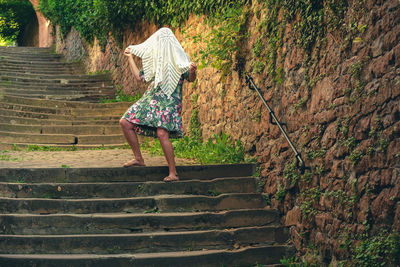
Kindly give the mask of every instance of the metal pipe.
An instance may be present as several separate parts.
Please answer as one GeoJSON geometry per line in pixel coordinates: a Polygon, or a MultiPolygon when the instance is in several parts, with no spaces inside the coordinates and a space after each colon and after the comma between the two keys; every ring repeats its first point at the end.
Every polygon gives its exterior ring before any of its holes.
{"type": "Polygon", "coordinates": [[[115,68],[119,67],[118,66],[117,61],[112,49],[111,45],[109,41],[109,38],[107,38],[107,43],[109,47],[111,53],[114,61],[115,63],[115,68]]]}
{"type": "Polygon", "coordinates": [[[281,131],[288,142],[292,150],[294,151],[296,159],[296,164],[297,166],[300,170],[302,174],[304,173],[305,169],[305,163],[301,155],[297,150],[291,141],[285,130],[283,129],[282,125],[279,121],[275,115],[273,110],[270,107],[266,101],[261,93],[260,89],[255,84],[253,79],[250,75],[246,73],[245,78],[246,76],[246,81],[249,85],[249,89],[257,92],[259,96],[267,108],[271,116],[275,121],[281,131]]]}

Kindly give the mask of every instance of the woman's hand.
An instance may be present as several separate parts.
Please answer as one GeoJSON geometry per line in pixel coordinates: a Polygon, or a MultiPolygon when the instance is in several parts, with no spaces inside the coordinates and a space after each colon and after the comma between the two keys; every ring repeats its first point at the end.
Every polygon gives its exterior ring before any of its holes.
{"type": "Polygon", "coordinates": [[[197,74],[196,76],[197,67],[195,63],[191,63],[190,65],[189,76],[189,82],[194,82],[196,78],[197,74]]]}
{"type": "Polygon", "coordinates": [[[124,55],[130,57],[128,56],[132,56],[131,52],[130,54],[130,49],[127,47],[124,52],[124,55]]]}
{"type": "Polygon", "coordinates": [[[197,69],[197,67],[195,63],[191,63],[190,66],[190,73],[196,73],[197,69]]]}

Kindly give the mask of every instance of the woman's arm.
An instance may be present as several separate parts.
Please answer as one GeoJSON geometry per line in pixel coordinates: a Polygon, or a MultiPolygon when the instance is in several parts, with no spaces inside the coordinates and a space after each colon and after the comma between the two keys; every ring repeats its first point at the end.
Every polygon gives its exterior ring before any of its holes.
{"type": "Polygon", "coordinates": [[[189,73],[189,82],[194,82],[196,80],[197,74],[196,75],[197,66],[193,63],[191,63],[189,73]]]}
{"type": "Polygon", "coordinates": [[[142,81],[139,74],[139,70],[134,61],[133,58],[132,54],[130,53],[130,49],[128,48],[126,48],[124,52],[124,55],[128,57],[128,60],[131,71],[136,81],[142,81]]]}

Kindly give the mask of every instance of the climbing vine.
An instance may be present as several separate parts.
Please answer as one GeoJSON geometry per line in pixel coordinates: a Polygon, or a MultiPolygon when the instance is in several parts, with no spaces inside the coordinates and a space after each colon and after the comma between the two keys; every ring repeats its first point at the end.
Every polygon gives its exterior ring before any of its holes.
{"type": "Polygon", "coordinates": [[[232,1],[226,0],[209,0],[151,1],[129,0],[131,1],[119,0],[77,0],[73,1],[67,0],[40,0],[39,7],[41,12],[55,24],[59,25],[63,34],[66,34],[73,27],[80,32],[87,41],[92,42],[95,36],[101,40],[106,38],[111,31],[115,37],[120,37],[122,32],[128,28],[134,29],[138,23],[145,20],[156,25],[169,25],[177,27],[183,24],[188,18],[190,14],[210,14],[218,11],[222,9],[243,1],[239,0],[232,1]]]}
{"type": "Polygon", "coordinates": [[[304,49],[308,58],[316,43],[323,40],[328,31],[332,31],[341,28],[343,24],[343,19],[348,6],[348,0],[327,0],[323,1],[317,0],[259,0],[258,3],[262,4],[262,8],[255,11],[255,15],[260,18],[257,27],[259,35],[252,49],[254,59],[253,64],[253,72],[259,74],[266,70],[266,74],[275,82],[280,83],[283,81],[282,62],[278,62],[278,53],[282,50],[285,31],[288,24],[292,25],[291,29],[296,38],[296,45],[304,49]]]}
{"type": "Polygon", "coordinates": [[[26,26],[35,15],[33,8],[31,4],[28,0],[24,0],[20,1],[16,0],[0,0],[0,38],[4,40],[8,43],[11,43],[16,41],[20,38],[23,31],[26,26]]]}

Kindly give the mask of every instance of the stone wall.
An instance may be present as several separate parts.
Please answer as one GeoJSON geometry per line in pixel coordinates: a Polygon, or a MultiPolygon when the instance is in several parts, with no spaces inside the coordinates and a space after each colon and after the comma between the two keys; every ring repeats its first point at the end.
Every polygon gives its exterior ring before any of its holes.
{"type": "MultiPolygon", "coordinates": [[[[184,86],[183,117],[186,132],[192,109],[197,108],[204,138],[223,132],[241,140],[247,152],[257,157],[260,167],[264,191],[271,201],[271,206],[282,211],[282,222],[291,229],[292,240],[296,247],[303,252],[310,243],[315,245],[326,263],[350,256],[348,250],[339,249],[346,241],[345,236],[352,238],[366,232],[373,233],[382,228],[400,231],[400,113],[399,106],[400,84],[400,4],[398,0],[366,0],[362,12],[357,13],[359,25],[366,25],[365,32],[359,34],[357,42],[346,42],[346,35],[333,31],[326,36],[325,42],[321,42],[312,50],[310,63],[306,64],[304,51],[297,47],[292,25],[287,25],[282,49],[278,56],[285,76],[283,83],[279,84],[268,79],[266,74],[254,75],[255,82],[261,87],[265,97],[280,120],[286,123],[289,135],[301,152],[308,168],[303,176],[293,167],[293,153],[277,127],[269,122],[269,114],[254,92],[249,90],[243,78],[235,71],[223,82],[218,71],[208,67],[198,71],[198,81],[184,86]]],[[[123,50],[127,45],[142,42],[156,30],[155,25],[143,25],[124,33],[122,48],[113,43],[119,65],[116,69],[107,46],[103,54],[97,42],[93,45],[84,44],[74,30],[63,41],[58,39],[57,50],[66,54],[70,60],[81,59],[89,72],[110,70],[115,82],[128,93],[143,92],[144,88],[135,84],[129,72],[123,50]]],[[[190,36],[209,31],[200,17],[190,17],[184,35],[174,31],[191,57],[205,44],[194,43],[190,36]]],[[[247,55],[245,69],[250,72],[252,68],[252,48],[259,34],[256,26],[259,20],[250,13],[249,24],[249,42],[242,48],[247,55]]],[[[345,18],[346,26],[350,24],[355,15],[352,6],[357,2],[351,2],[345,18]]],[[[253,3],[252,9],[257,8],[258,3],[253,3]]]]}

